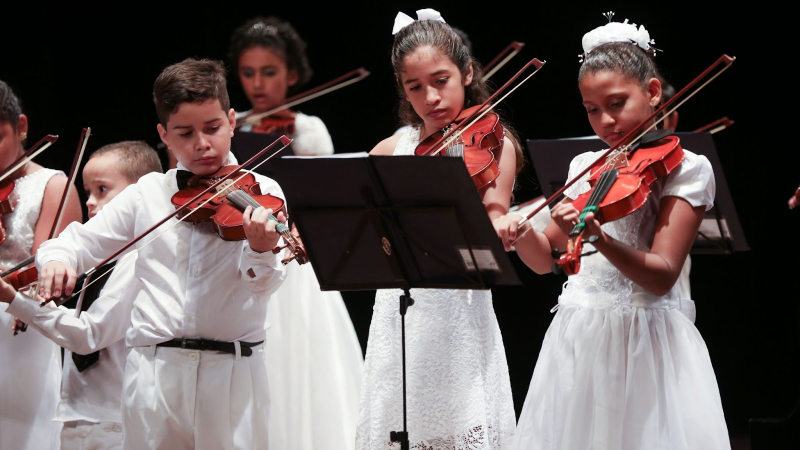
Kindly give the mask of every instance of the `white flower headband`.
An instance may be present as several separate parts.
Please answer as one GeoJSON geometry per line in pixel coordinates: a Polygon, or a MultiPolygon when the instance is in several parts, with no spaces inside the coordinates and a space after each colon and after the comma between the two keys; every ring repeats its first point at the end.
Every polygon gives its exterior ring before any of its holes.
{"type": "MultiPolygon", "coordinates": [[[[394,35],[398,33],[403,28],[414,22],[414,19],[402,12],[398,12],[397,16],[396,16],[392,33],[394,35]]],[[[441,22],[445,22],[439,12],[429,8],[421,9],[416,11],[417,16],[419,21],[426,20],[436,20],[441,22]]]]}
{"type": "Polygon", "coordinates": [[[599,27],[585,34],[582,39],[582,45],[584,53],[579,55],[579,61],[582,63],[586,56],[596,47],[602,44],[613,42],[630,42],[635,44],[646,51],[651,49],[658,50],[650,46],[655,43],[650,37],[649,33],[642,24],[637,30],[636,24],[628,23],[628,18],[623,22],[611,22],[615,12],[607,12],[602,14],[608,19],[609,23],[599,27]]]}

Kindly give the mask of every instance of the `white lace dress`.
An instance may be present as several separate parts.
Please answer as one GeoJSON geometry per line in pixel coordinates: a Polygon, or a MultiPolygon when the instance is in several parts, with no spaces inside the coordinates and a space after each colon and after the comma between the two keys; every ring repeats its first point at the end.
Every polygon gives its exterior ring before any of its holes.
{"type": "MultiPolygon", "coordinates": [[[[621,274],[601,253],[582,258],[580,273],[569,277],[560,296],[557,312],[545,336],[519,420],[514,440],[514,450],[583,450],[590,449],[637,450],[641,449],[702,450],[731,449],[716,379],[707,348],[694,323],[694,301],[679,297],[680,287],[676,285],[667,295],[656,297],[621,274]]],[[[662,196],[679,196],[694,206],[712,207],[715,191],[713,172],[709,160],[686,150],[683,163],[666,178],[657,181],[645,205],[630,215],[603,225],[603,230],[615,239],[642,250],[650,249],[654,236],[654,222],[662,196]]],[[[569,180],[595,160],[601,153],[586,153],[575,158],[570,167],[569,180]]],[[[572,198],[589,187],[581,181],[567,195],[572,198]]],[[[590,244],[584,250],[593,250],[590,244]]]]}
{"type": "MultiPolygon", "coordinates": [[[[61,423],[53,420],[60,397],[61,367],[60,347],[31,328],[14,336],[12,330],[14,317],[6,312],[7,304],[0,302],[0,449],[59,449],[61,423]]],[[[36,223],[39,217],[44,190],[51,177],[62,172],[49,169],[40,170],[15,180],[15,187],[9,199],[16,204],[13,212],[3,216],[7,237],[0,246],[0,265],[10,268],[30,257],[36,223]]]]}
{"type": "MultiPolygon", "coordinates": [[[[474,450],[505,449],[509,447],[515,426],[515,414],[503,341],[492,304],[491,290],[410,289],[410,293],[415,302],[406,312],[407,418],[410,448],[417,450],[474,450]]],[[[400,298],[402,291],[393,289],[377,291],[368,340],[355,449],[362,450],[400,449],[400,444],[390,442],[390,431],[403,431],[403,409],[400,298]]],[[[419,141],[419,129],[410,129],[402,135],[395,150],[394,155],[411,155],[419,141]]]]}
{"type": "MultiPolygon", "coordinates": [[[[286,266],[286,279],[268,303],[267,318],[270,324],[265,345],[271,402],[269,438],[271,450],[351,450],[353,446],[363,366],[363,351],[341,294],[335,291],[321,291],[311,263],[300,265],[293,261],[286,266]]],[[[293,151],[299,155],[325,155],[333,153],[333,145],[327,129],[321,119],[298,112],[295,118],[295,135],[291,136],[293,151]]],[[[249,125],[242,125],[242,131],[252,130],[249,125]]],[[[236,113],[240,118],[250,112],[236,113]]]]}

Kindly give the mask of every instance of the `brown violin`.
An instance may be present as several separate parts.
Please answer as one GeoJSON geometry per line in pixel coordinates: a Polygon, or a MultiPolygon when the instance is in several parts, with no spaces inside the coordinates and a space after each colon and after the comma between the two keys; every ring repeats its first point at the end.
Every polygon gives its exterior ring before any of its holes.
{"type": "Polygon", "coordinates": [[[8,214],[14,211],[14,205],[9,197],[15,188],[15,182],[13,181],[5,181],[0,184],[0,245],[6,240],[6,232],[5,225],[2,218],[2,215],[8,214]]]}
{"type": "MultiPolygon", "coordinates": [[[[437,155],[463,158],[472,179],[477,189],[484,188],[496,179],[500,174],[498,162],[494,155],[496,151],[502,148],[503,144],[504,129],[497,114],[488,111],[468,129],[460,134],[456,140],[443,151],[436,153],[436,143],[440,142],[449,131],[449,127],[439,131],[425,138],[415,149],[415,154],[419,156],[437,155]]],[[[450,127],[462,127],[467,120],[473,118],[485,108],[481,104],[463,110],[450,127]]]]}
{"type": "MultiPolygon", "coordinates": [[[[180,209],[177,218],[193,223],[212,222],[215,231],[222,239],[232,241],[246,239],[243,224],[243,213],[248,205],[254,208],[263,207],[276,213],[282,211],[286,215],[285,202],[281,199],[269,194],[263,194],[253,174],[243,170],[238,166],[224,166],[212,175],[196,175],[189,179],[188,186],[173,195],[172,202],[175,207],[180,209]],[[212,190],[207,189],[223,177],[229,177],[212,190]]],[[[275,247],[272,252],[276,254],[289,246],[292,255],[281,261],[285,265],[295,258],[300,265],[308,262],[305,250],[297,238],[289,231],[288,227],[271,214],[269,218],[277,222],[276,229],[284,239],[287,245],[275,247]]]]}
{"type": "Polygon", "coordinates": [[[295,131],[295,113],[292,111],[287,109],[273,114],[263,118],[258,125],[252,127],[252,131],[258,133],[270,134],[270,133],[286,135],[294,135],[295,131]]]}

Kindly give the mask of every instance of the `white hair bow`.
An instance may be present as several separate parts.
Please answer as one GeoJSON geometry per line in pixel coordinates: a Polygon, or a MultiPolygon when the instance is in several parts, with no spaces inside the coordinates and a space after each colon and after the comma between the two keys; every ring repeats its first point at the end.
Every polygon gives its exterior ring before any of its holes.
{"type": "MultiPolygon", "coordinates": [[[[414,19],[402,12],[398,12],[397,16],[396,16],[392,33],[393,35],[400,31],[403,28],[414,22],[414,19]]],[[[437,21],[445,22],[441,15],[438,11],[428,8],[424,9],[418,10],[416,12],[418,19],[416,20],[439,20],[437,21]]]]}

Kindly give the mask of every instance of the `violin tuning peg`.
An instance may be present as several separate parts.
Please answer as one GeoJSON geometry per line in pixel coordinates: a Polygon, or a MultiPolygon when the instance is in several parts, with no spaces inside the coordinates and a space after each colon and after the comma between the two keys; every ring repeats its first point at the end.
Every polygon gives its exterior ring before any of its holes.
{"type": "Polygon", "coordinates": [[[561,267],[558,263],[553,263],[551,267],[552,274],[553,273],[557,275],[561,275],[563,272],[563,271],[561,267]]]}
{"type": "Polygon", "coordinates": [[[551,255],[553,259],[560,259],[561,255],[565,253],[565,251],[562,251],[557,248],[555,248],[551,251],[551,255]]]}

